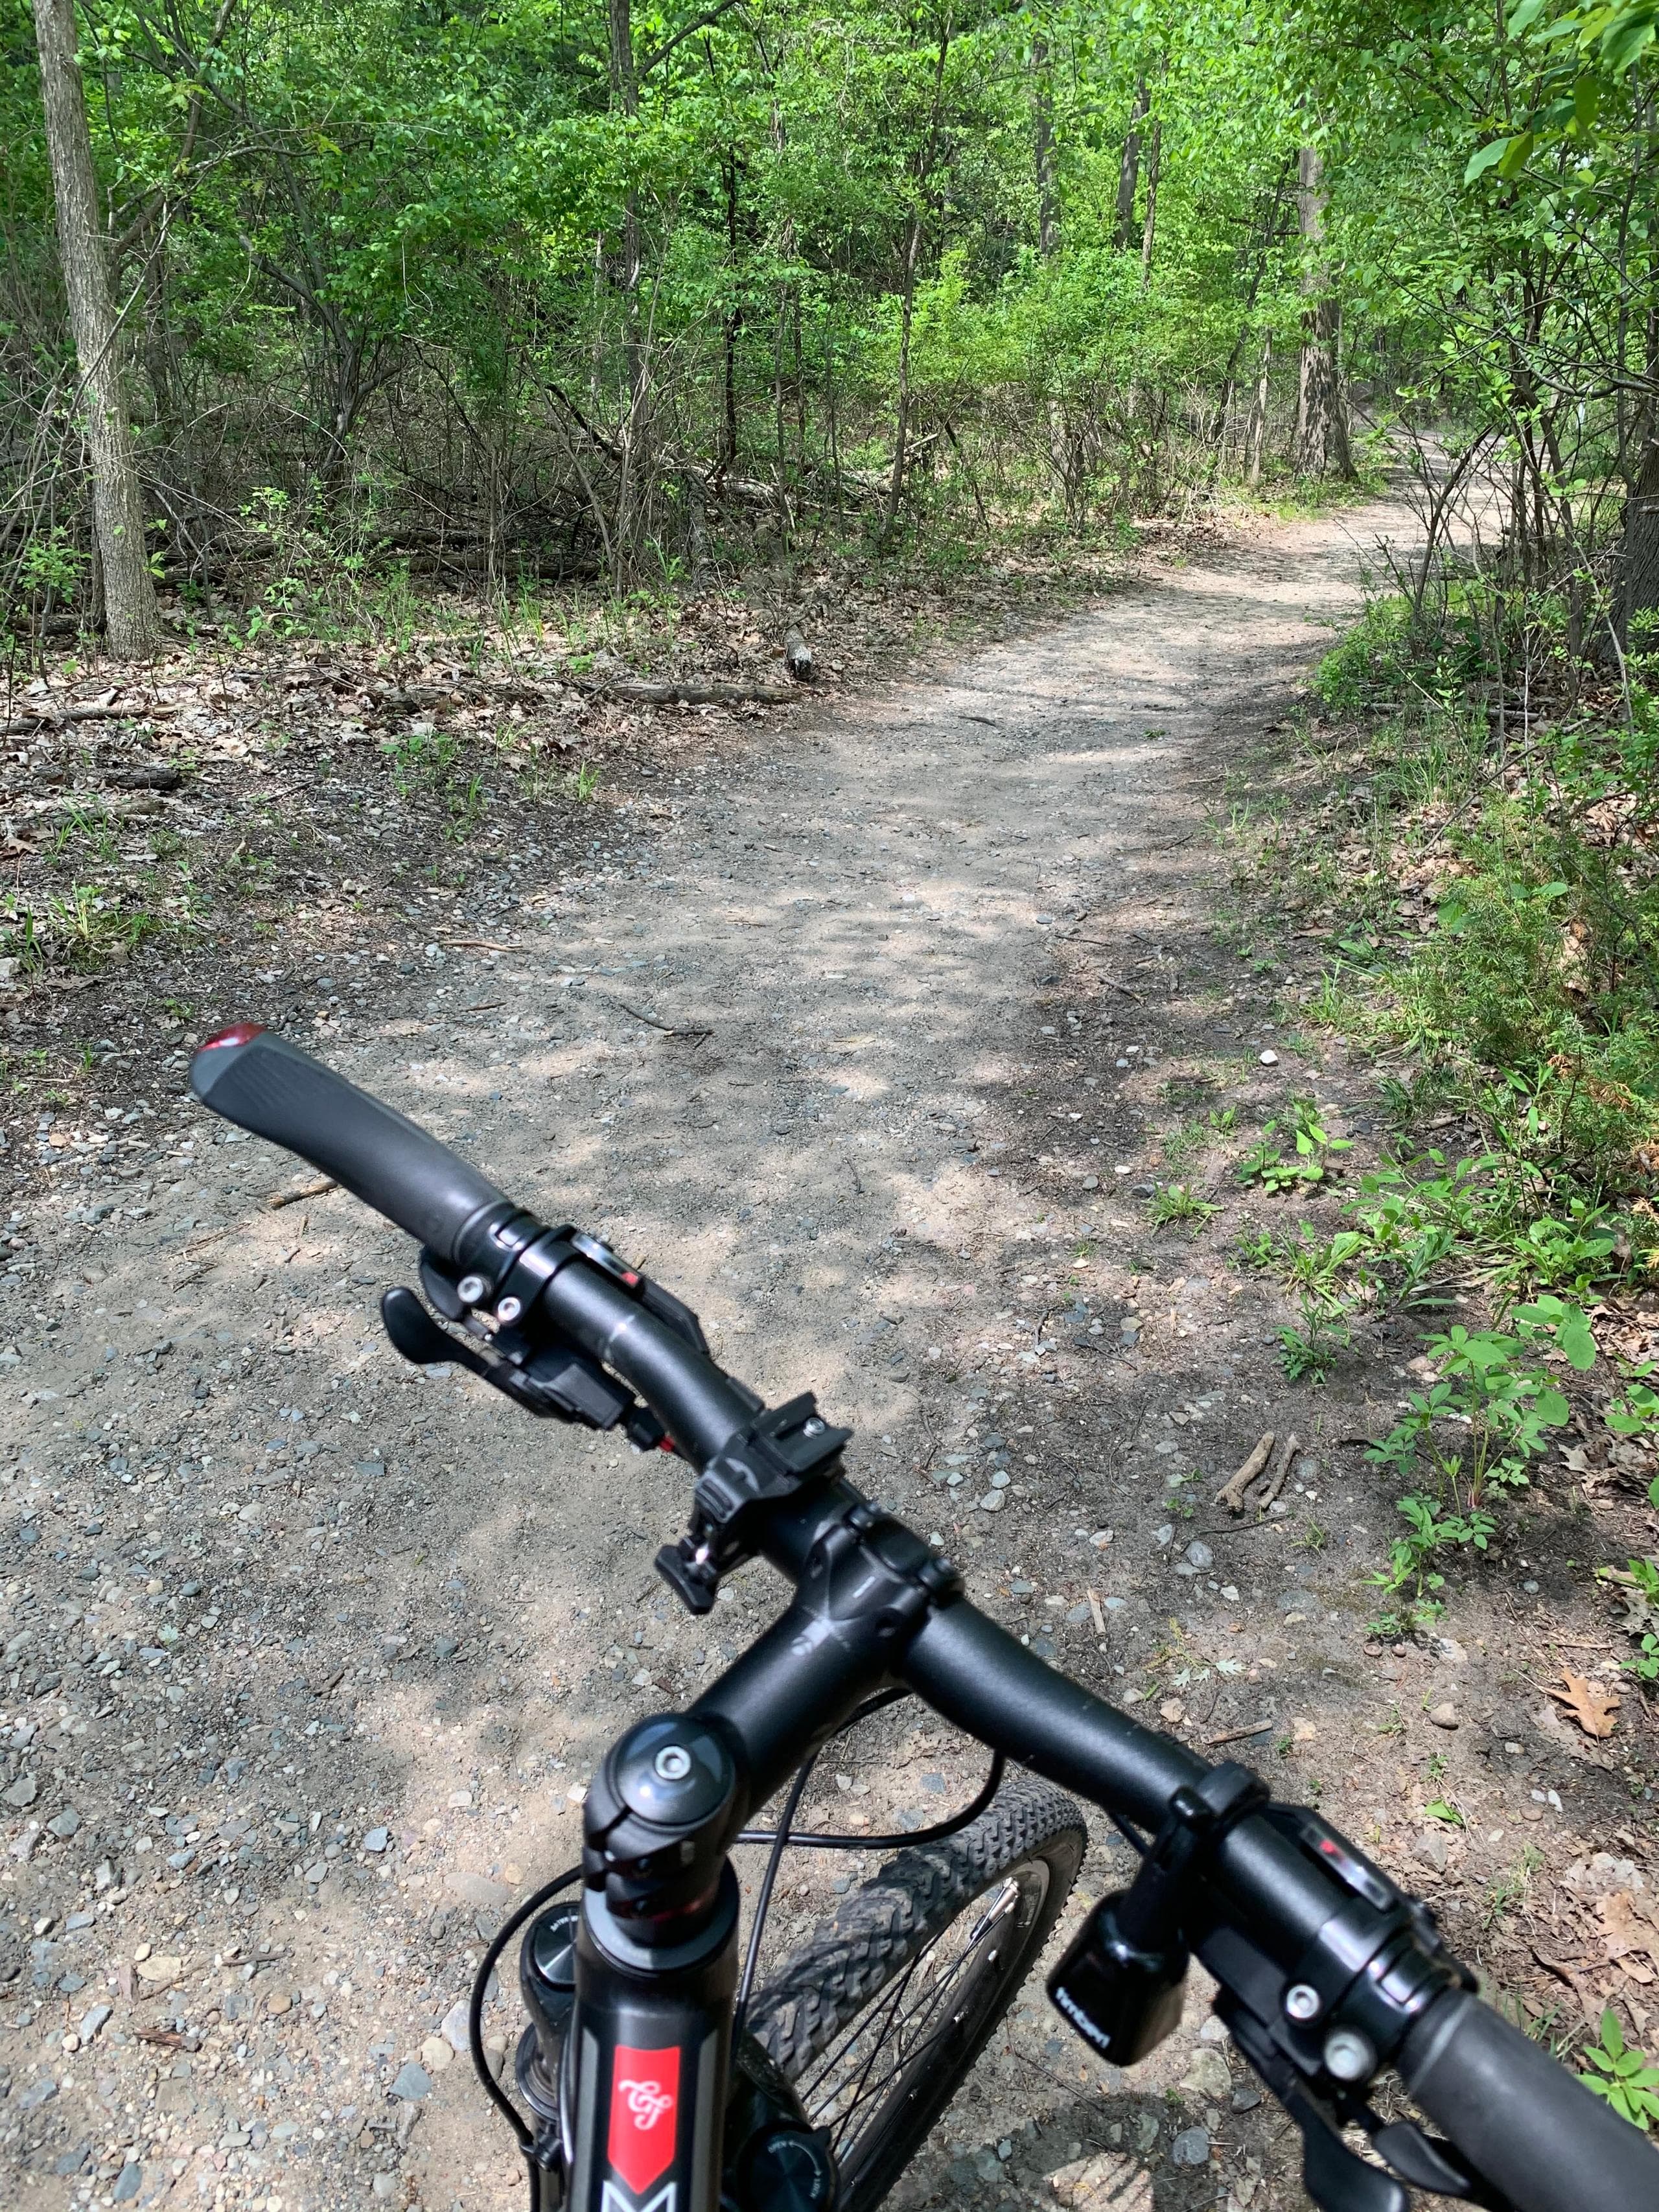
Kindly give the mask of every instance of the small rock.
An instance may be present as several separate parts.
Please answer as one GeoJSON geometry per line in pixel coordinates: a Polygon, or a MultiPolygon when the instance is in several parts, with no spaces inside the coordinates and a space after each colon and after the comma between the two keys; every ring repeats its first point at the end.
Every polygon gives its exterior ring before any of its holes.
{"type": "Polygon", "coordinates": [[[367,1852],[373,1854],[383,1853],[388,1847],[390,1840],[389,1830],[384,1826],[369,1830],[362,1838],[362,1849],[367,1852]]]}
{"type": "Polygon", "coordinates": [[[373,2195],[379,2201],[389,2200],[398,2193],[400,2186],[399,2178],[395,2173],[378,2172],[374,2175],[372,2184],[373,2195]]]}
{"type": "Polygon", "coordinates": [[[38,1794],[38,1778],[32,1772],[21,1777],[9,1786],[4,1794],[6,1803],[17,1808],[27,1808],[33,1803],[38,1794]]]}
{"type": "Polygon", "coordinates": [[[430,2093],[432,2085],[430,2076],[421,2064],[410,2059],[404,2063],[391,2086],[390,2094],[409,2104],[425,2099],[430,2093]]]}
{"type": "Polygon", "coordinates": [[[1179,2086],[1195,2095],[1211,2099],[1219,2099],[1229,2094],[1232,2086],[1230,2069],[1223,2052],[1212,2045],[1200,2045],[1194,2051],[1189,2066],[1179,2086]]]}
{"type": "Polygon", "coordinates": [[[469,2008],[465,2001],[459,2001],[451,2008],[441,2023],[441,2032],[456,2053],[464,2055],[469,2048],[469,2008]]]}
{"type": "Polygon", "coordinates": [[[54,2099],[58,2094],[58,2086],[55,2078],[47,2075],[27,2086],[17,2098],[18,2106],[22,2112],[32,2112],[54,2099]]]}
{"type": "Polygon", "coordinates": [[[508,1902],[511,1893],[506,1887],[480,1875],[463,1870],[452,1870],[447,1877],[447,1886],[452,1893],[475,1908],[501,1910],[508,1902]]]}
{"type": "Polygon", "coordinates": [[[1262,2092],[1253,2084],[1247,2082],[1234,2089],[1231,2099],[1231,2109],[1237,2112],[1244,2112],[1256,2108],[1262,2101],[1262,2092]]]}
{"type": "Polygon", "coordinates": [[[1175,2164],[1198,2167],[1208,2164],[1210,2151],[1210,2136],[1207,2129],[1202,2126],[1195,2126],[1181,2132],[1172,2143],[1170,2156],[1175,2164]]]}
{"type": "Polygon", "coordinates": [[[46,1823],[47,1830],[60,1839],[74,1836],[82,1824],[80,1814],[72,1808],[65,1808],[46,1823]]]}
{"type": "Polygon", "coordinates": [[[137,2197],[143,2182],[143,2168],[137,2164],[130,2161],[122,2167],[117,2179],[112,2193],[112,2202],[118,2203],[130,2202],[137,2197]]]}
{"type": "Polygon", "coordinates": [[[471,1810],[473,1805],[473,1798],[471,1790],[463,1789],[451,1791],[447,1802],[449,1808],[458,1810],[471,1810]]]}
{"type": "Polygon", "coordinates": [[[447,1661],[455,1656],[459,1647],[459,1638],[450,1635],[441,1635],[434,1639],[433,1649],[434,1658],[441,1662],[447,1661]]]}
{"type": "Polygon", "coordinates": [[[1432,1725],[1445,1730],[1455,1730],[1459,1725],[1459,1717],[1454,1705],[1448,1699],[1429,1709],[1426,1717],[1432,1725]]]}
{"type": "Polygon", "coordinates": [[[1200,1539],[1194,1539],[1186,1548],[1184,1555],[1189,1564],[1200,1571],[1206,1571],[1212,1566],[1214,1557],[1212,1548],[1200,1539]]]}
{"type": "Polygon", "coordinates": [[[439,2034],[424,2039],[420,2047],[420,2060],[429,2074],[436,2075],[451,2064],[456,2054],[448,2042],[439,2034]]]}
{"type": "Polygon", "coordinates": [[[171,1982],[180,1974],[183,1962],[179,1956],[168,1954],[148,1954],[136,1961],[139,1978],[146,1983],[160,1984],[171,1982]]]}
{"type": "Polygon", "coordinates": [[[92,2041],[112,2015],[112,2007],[106,2002],[98,2002],[91,2006],[81,2022],[77,2031],[82,2043],[84,2046],[92,2041]]]}
{"type": "Polygon", "coordinates": [[[282,1990],[272,1991],[267,2001],[266,2009],[269,2015],[279,2017],[288,2013],[291,2008],[292,1999],[288,1992],[282,1990]]]}
{"type": "Polygon", "coordinates": [[[1272,1049],[1265,1049],[1259,1055],[1260,1064],[1265,1066],[1272,1066],[1279,1064],[1279,1054],[1272,1049]]]}
{"type": "Polygon", "coordinates": [[[1155,1531],[1155,1541],[1160,1547],[1168,1546],[1171,1541],[1175,1532],[1172,1524],[1166,1524],[1155,1531]]]}
{"type": "Polygon", "coordinates": [[[1435,1829],[1426,1829],[1419,1835],[1413,1847],[1414,1855],[1418,1860],[1438,1873],[1444,1873],[1449,1861],[1449,1852],[1445,1836],[1435,1829]]]}

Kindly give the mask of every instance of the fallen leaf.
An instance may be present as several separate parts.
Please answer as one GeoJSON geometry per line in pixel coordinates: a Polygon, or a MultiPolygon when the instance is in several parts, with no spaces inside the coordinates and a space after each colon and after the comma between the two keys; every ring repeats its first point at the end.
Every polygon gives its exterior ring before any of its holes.
{"type": "Polygon", "coordinates": [[[1568,1709],[1587,1735],[1602,1740],[1611,1735],[1616,1725],[1614,1717],[1622,1701],[1618,1692],[1564,1668],[1561,1688],[1549,1687],[1548,1694],[1568,1709]]]}
{"type": "Polygon", "coordinates": [[[1178,1723],[1184,1719],[1186,1711],[1183,1701],[1176,1697],[1164,1700],[1159,1708],[1160,1715],[1164,1721],[1172,1724],[1178,1723]]]}
{"type": "Polygon", "coordinates": [[[1644,1910],[1648,1902],[1623,1889],[1596,1900],[1602,1927],[1605,1954],[1609,1961],[1624,1962],[1631,1954],[1641,1953],[1659,1966],[1659,1930],[1652,1923],[1650,1910],[1644,1910]]]}

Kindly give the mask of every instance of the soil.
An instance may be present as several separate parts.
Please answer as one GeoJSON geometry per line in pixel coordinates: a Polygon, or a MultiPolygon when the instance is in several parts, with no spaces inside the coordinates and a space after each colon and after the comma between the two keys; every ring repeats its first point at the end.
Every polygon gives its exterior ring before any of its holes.
{"type": "MultiPolygon", "coordinates": [[[[458,1145],[543,1217],[594,1228],[699,1307],[718,1356],[775,1401],[806,1388],[857,1431],[851,1471],[962,1562],[970,1595],[1068,1671],[1213,1754],[1247,1758],[1434,1901],[1460,1951],[1558,2034],[1614,1996],[1639,2040],[1654,1976],[1653,1723],[1628,1681],[1613,1736],[1593,1741],[1545,1694],[1566,1662],[1605,1681],[1624,1646],[1589,1570],[1652,1542],[1640,1498],[1554,1464],[1425,1638],[1385,1646],[1369,1630],[1398,1486],[1365,1459],[1404,1389],[1417,1334],[1377,1322],[1323,1383],[1286,1382],[1277,1331],[1291,1310],[1237,1244],[1292,1214],[1329,1229],[1384,1133],[1374,1073],[1292,1025],[1296,971],[1255,955],[1212,826],[1276,776],[1274,739],[1329,632],[1355,612],[1370,542],[1412,523],[1389,507],[1164,548],[1080,611],[771,719],[666,717],[611,763],[610,801],[492,817],[453,864],[446,801],[392,820],[353,811],[351,758],[321,791],[239,720],[215,852],[264,776],[270,811],[337,805],[307,831],[314,878],[257,939],[226,927],[219,967],[185,975],[185,951],[141,946],[82,1094],[14,1146],[12,1259],[0,1311],[6,1400],[0,1984],[0,2166],[20,2203],[497,2206],[518,2202],[518,2162],[455,2047],[471,1971],[513,1899],[574,1859],[584,1784],[629,1720],[690,1698],[777,1609],[765,1571],[745,1571],[707,1622],[684,1617],[649,1565],[685,1506],[673,1463],[530,1422],[458,1371],[405,1368],[380,1335],[374,1301],[412,1262],[399,1237],[289,1160],[208,1120],[181,1088],[185,1047],[218,1015],[264,1016],[458,1145]],[[1307,1094],[1352,1146],[1328,1192],[1277,1200],[1246,1193],[1235,1168],[1273,1111],[1307,1094]],[[1233,1516],[1214,1494],[1266,1431],[1301,1439],[1277,1510],[1233,1516]],[[1149,1225],[1180,1125],[1233,1111],[1178,1170],[1220,1209],[1206,1224],[1149,1225]]],[[[1300,2206],[1295,2137],[1215,2030],[1196,1979],[1181,2032],[1131,2078],[1102,2068],[1030,1988],[902,2188],[904,2203],[1300,2206]]],[[[809,1802],[823,1826],[920,1826],[975,1790],[984,1754],[907,1707],[828,1753],[809,1802]]],[[[788,1868],[768,1941],[793,1948],[861,1861],[788,1868]]],[[[1102,1818],[1061,1941],[1127,1863],[1102,1818]]],[[[41,1014],[99,1027],[50,994],[14,1007],[21,1047],[41,1014]]],[[[498,1994],[485,2018],[496,2049],[518,2035],[517,2002],[498,1994]]]]}

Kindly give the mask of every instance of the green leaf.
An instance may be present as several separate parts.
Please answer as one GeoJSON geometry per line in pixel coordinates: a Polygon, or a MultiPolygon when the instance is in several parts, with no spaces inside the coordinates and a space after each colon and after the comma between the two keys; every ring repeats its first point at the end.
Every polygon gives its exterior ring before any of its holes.
{"type": "Polygon", "coordinates": [[[1522,38],[1536,21],[1543,10],[1547,0],[1518,0],[1518,4],[1508,12],[1505,27],[1509,37],[1516,39],[1522,38]]]}
{"type": "Polygon", "coordinates": [[[1492,142],[1472,154],[1465,168],[1463,180],[1465,184],[1473,182],[1489,169],[1504,161],[1515,141],[1506,137],[1492,142]]]}

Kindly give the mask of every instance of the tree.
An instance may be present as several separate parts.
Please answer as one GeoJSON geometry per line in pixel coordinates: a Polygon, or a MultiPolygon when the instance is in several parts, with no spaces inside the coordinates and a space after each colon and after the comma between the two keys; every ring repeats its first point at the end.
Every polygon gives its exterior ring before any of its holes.
{"type": "Polygon", "coordinates": [[[1306,303],[1304,313],[1294,465],[1305,475],[1351,477],[1353,473],[1339,363],[1340,312],[1328,267],[1320,250],[1323,239],[1326,198],[1322,155],[1316,147],[1304,144],[1298,155],[1298,225],[1307,254],[1302,283],[1306,303]]]}
{"type": "Polygon", "coordinates": [[[143,658],[154,653],[162,639],[158,602],[145,550],[143,507],[123,380],[123,332],[113,307],[98,216],[98,198],[83,88],[77,58],[74,0],[34,0],[33,11],[42,100],[55,200],[59,255],[80,380],[78,394],[91,465],[94,535],[100,565],[107,649],[117,659],[143,658]]]}

